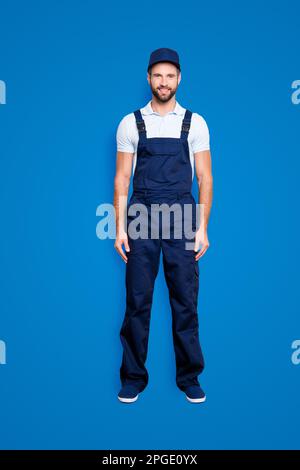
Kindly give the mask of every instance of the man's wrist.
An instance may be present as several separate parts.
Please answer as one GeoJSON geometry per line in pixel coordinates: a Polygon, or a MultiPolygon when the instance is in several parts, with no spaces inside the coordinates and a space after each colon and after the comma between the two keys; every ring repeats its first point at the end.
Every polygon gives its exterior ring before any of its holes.
{"type": "Polygon", "coordinates": [[[208,227],[208,223],[204,221],[200,223],[198,230],[200,233],[200,231],[203,232],[207,232],[208,227]]]}
{"type": "Polygon", "coordinates": [[[125,230],[124,229],[120,229],[116,231],[116,238],[121,239],[127,238],[127,234],[125,230]]]}

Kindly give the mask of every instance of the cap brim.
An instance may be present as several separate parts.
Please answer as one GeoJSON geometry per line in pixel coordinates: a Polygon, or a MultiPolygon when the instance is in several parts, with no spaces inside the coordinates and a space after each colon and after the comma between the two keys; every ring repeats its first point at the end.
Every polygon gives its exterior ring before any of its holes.
{"type": "Polygon", "coordinates": [[[159,64],[157,63],[168,62],[174,65],[181,71],[181,68],[179,64],[175,62],[168,60],[160,60],[156,62],[155,62],[150,65],[149,65],[147,70],[149,70],[149,68],[150,68],[154,65],[159,64]]]}

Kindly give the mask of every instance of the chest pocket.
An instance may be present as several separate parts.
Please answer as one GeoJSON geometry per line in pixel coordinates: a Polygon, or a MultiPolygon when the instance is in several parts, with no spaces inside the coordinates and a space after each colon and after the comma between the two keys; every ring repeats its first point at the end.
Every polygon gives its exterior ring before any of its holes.
{"type": "Polygon", "coordinates": [[[159,139],[159,141],[148,139],[148,140],[143,151],[144,155],[151,157],[164,156],[164,157],[169,156],[175,156],[181,152],[181,144],[180,139],[176,140],[168,139],[159,139]]]}

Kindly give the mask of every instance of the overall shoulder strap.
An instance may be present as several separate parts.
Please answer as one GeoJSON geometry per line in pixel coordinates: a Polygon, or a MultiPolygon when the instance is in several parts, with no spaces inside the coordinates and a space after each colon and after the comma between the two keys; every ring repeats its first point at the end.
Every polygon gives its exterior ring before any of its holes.
{"type": "Polygon", "coordinates": [[[181,133],[181,138],[187,138],[188,136],[189,131],[191,122],[192,114],[192,113],[190,110],[186,109],[184,117],[182,122],[181,133]]]}
{"type": "Polygon", "coordinates": [[[135,111],[134,110],[135,120],[136,118],[136,123],[140,138],[146,138],[146,128],[145,123],[142,116],[140,109],[139,109],[135,111]]]}

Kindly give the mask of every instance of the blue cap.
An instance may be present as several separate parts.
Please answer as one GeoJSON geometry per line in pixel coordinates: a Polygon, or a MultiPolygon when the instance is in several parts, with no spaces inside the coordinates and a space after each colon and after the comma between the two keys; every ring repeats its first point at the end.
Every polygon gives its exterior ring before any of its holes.
{"type": "Polygon", "coordinates": [[[162,62],[170,62],[177,66],[181,71],[178,53],[174,50],[167,48],[161,48],[152,52],[150,56],[148,67],[148,71],[151,66],[157,63],[162,62]]]}

